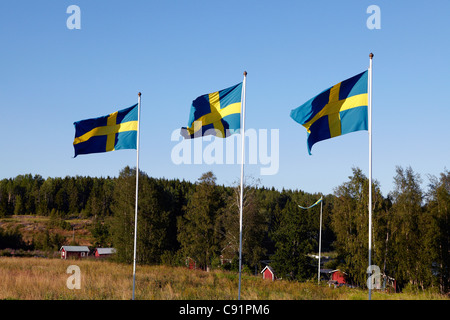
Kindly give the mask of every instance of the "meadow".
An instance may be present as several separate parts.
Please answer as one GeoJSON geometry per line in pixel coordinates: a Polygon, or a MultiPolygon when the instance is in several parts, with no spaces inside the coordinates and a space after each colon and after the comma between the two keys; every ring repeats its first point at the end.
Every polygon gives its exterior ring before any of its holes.
{"type": "MultiPolygon", "coordinates": [[[[83,260],[68,260],[41,258],[0,257],[0,299],[15,300],[129,300],[132,296],[132,266],[113,262],[87,259],[83,260]],[[81,278],[80,289],[69,289],[66,284],[71,275],[65,272],[70,265],[76,265],[80,268],[81,278]]],[[[198,270],[190,270],[184,267],[152,266],[137,266],[136,277],[136,289],[135,296],[136,300],[236,300],[238,292],[238,277],[236,273],[216,270],[209,272],[198,270]]],[[[367,300],[367,290],[344,287],[337,288],[329,287],[325,284],[319,286],[314,282],[291,282],[282,280],[276,281],[264,280],[259,276],[242,275],[241,300],[367,300]]],[[[372,295],[372,300],[449,300],[448,297],[427,291],[398,293],[388,293],[375,291],[372,295]]]]}

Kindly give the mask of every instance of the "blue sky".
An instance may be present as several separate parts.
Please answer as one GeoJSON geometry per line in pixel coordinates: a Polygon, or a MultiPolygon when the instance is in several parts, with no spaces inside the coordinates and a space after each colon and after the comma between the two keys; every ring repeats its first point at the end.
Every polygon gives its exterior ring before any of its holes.
{"type": "Polygon", "coordinates": [[[368,175],[368,131],[360,131],[317,143],[309,156],[306,145],[306,130],[289,117],[290,111],[329,87],[367,69],[369,64],[369,53],[373,51],[373,177],[380,182],[383,196],[392,191],[395,166],[410,166],[423,177],[425,189],[428,174],[437,175],[450,167],[449,120],[450,28],[448,22],[450,2],[446,0],[426,1],[283,1],[246,0],[234,1],[147,1],[49,1],[1,1],[0,8],[1,75],[0,80],[0,179],[27,173],[39,174],[44,177],[85,176],[116,176],[125,165],[136,166],[136,154],[134,149],[73,157],[74,121],[105,115],[136,104],[138,91],[142,93],[140,168],[152,177],[176,178],[195,181],[206,171],[213,170],[220,184],[230,185],[239,180],[241,165],[173,164],[171,150],[179,143],[171,140],[172,131],[187,125],[191,102],[198,96],[226,88],[243,80],[243,70],[247,71],[246,129],[279,129],[279,169],[276,175],[260,175],[261,164],[245,165],[245,173],[259,179],[264,186],[327,193],[347,180],[352,173],[352,167],[359,167],[368,175]],[[75,4],[81,9],[81,30],[71,30],[66,27],[66,8],[75,4]],[[378,5],[381,11],[381,29],[369,30],[366,25],[369,5],[378,5]]]}

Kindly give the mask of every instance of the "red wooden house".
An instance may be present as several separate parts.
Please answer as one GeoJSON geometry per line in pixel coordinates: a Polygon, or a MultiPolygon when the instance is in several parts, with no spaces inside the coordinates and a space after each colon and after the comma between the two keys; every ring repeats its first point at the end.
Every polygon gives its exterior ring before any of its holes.
{"type": "Polygon", "coordinates": [[[269,279],[273,281],[277,278],[276,277],[274,270],[271,267],[267,265],[261,272],[263,275],[263,279],[269,279]]]}
{"type": "Polygon", "coordinates": [[[88,256],[89,252],[89,248],[86,246],[62,246],[60,249],[61,255],[61,259],[74,258],[84,258],[88,256]]]}
{"type": "Polygon", "coordinates": [[[185,265],[189,268],[187,269],[197,269],[197,264],[195,260],[189,257],[187,257],[185,261],[185,265]]]}
{"type": "Polygon", "coordinates": [[[347,283],[345,278],[346,274],[347,273],[342,272],[341,270],[337,269],[338,270],[334,270],[330,271],[331,275],[331,280],[337,282],[337,284],[345,284],[347,283]]]}
{"type": "Polygon", "coordinates": [[[396,279],[393,278],[383,273],[382,275],[381,273],[382,281],[382,287],[383,289],[388,291],[389,292],[397,292],[397,290],[396,279]]]}
{"type": "Polygon", "coordinates": [[[104,258],[108,257],[112,255],[116,252],[116,249],[112,248],[96,248],[94,254],[95,257],[98,258],[104,258]]]}

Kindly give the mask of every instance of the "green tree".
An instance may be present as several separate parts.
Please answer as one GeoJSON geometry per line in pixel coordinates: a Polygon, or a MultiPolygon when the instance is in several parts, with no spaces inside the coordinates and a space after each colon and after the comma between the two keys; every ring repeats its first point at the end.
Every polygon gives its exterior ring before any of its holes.
{"type": "Polygon", "coordinates": [[[12,193],[12,184],[11,179],[4,179],[0,181],[0,217],[5,217],[3,216],[9,215],[13,213],[12,203],[11,199],[12,193]]]}
{"type": "Polygon", "coordinates": [[[14,211],[15,214],[34,214],[36,210],[35,209],[35,203],[36,189],[38,189],[42,179],[38,174],[34,177],[30,174],[26,174],[24,175],[19,175],[14,179],[12,181],[12,190],[13,198],[12,196],[14,211]]]}
{"type": "MultiPolygon", "coordinates": [[[[163,205],[168,201],[164,199],[168,196],[160,185],[158,185],[154,179],[149,178],[147,174],[139,171],[139,191],[138,214],[137,253],[137,259],[139,263],[147,264],[160,262],[161,255],[167,248],[167,230],[169,222],[169,213],[163,205]]],[[[121,171],[114,190],[112,210],[114,216],[111,227],[113,244],[117,251],[117,257],[120,261],[131,262],[133,257],[134,247],[135,194],[136,182],[135,170],[127,167],[121,171]]]]}
{"type": "Polygon", "coordinates": [[[275,242],[276,250],[272,258],[271,265],[281,277],[293,280],[305,280],[311,278],[315,269],[312,265],[312,261],[308,254],[314,251],[314,239],[315,235],[308,212],[299,208],[297,203],[289,199],[277,220],[277,226],[271,236],[275,242]]]}
{"type": "Polygon", "coordinates": [[[110,229],[109,225],[103,221],[99,219],[95,219],[93,223],[89,228],[92,235],[94,239],[94,244],[92,244],[96,247],[107,247],[111,246],[111,242],[110,229]]]}
{"type": "Polygon", "coordinates": [[[72,177],[66,177],[65,182],[65,187],[67,191],[67,209],[69,214],[76,214],[80,212],[79,190],[78,189],[76,181],[76,178],[72,177]]]}
{"type": "Polygon", "coordinates": [[[430,182],[428,196],[427,211],[431,218],[429,238],[430,240],[430,254],[432,261],[431,267],[436,274],[436,281],[442,294],[448,293],[450,289],[450,172],[446,170],[441,174],[439,179],[433,176],[430,177],[430,182]]]}
{"type": "MultiPolygon", "coordinates": [[[[263,245],[263,241],[267,231],[268,222],[266,217],[260,209],[259,199],[256,194],[258,181],[253,179],[247,178],[245,182],[244,190],[243,205],[242,258],[244,263],[248,263],[252,268],[259,266],[259,261],[265,256],[266,250],[263,245]]],[[[223,236],[222,246],[222,254],[227,256],[228,259],[238,259],[239,255],[240,219],[240,184],[229,191],[233,191],[226,197],[225,211],[218,217],[221,228],[221,232],[223,236]]]]}
{"type": "Polygon", "coordinates": [[[53,207],[54,192],[54,188],[53,179],[49,177],[42,183],[42,184],[39,190],[39,202],[37,206],[37,213],[41,215],[48,215],[53,207]]]}
{"type": "Polygon", "coordinates": [[[425,277],[429,280],[431,263],[427,262],[430,257],[426,250],[428,246],[424,247],[428,233],[426,229],[429,227],[429,217],[424,214],[422,206],[423,194],[420,185],[422,181],[419,174],[414,173],[411,167],[404,169],[397,165],[394,179],[395,189],[391,194],[393,203],[391,211],[391,227],[392,239],[391,243],[393,248],[392,252],[395,256],[393,266],[396,276],[397,281],[401,287],[407,283],[415,287],[421,286],[423,289],[425,277]],[[426,269],[423,267],[429,265],[426,269]]]}
{"type": "Polygon", "coordinates": [[[39,250],[50,251],[57,251],[66,241],[65,237],[61,235],[58,233],[50,233],[47,229],[43,232],[38,234],[37,238],[33,240],[33,244],[35,249],[39,250]]]}
{"type": "MultiPolygon", "coordinates": [[[[349,281],[361,286],[365,286],[367,280],[368,256],[369,252],[368,247],[368,201],[369,181],[359,168],[352,168],[353,175],[349,177],[349,181],[344,183],[335,189],[335,195],[336,197],[332,211],[332,225],[336,238],[334,245],[337,251],[340,262],[338,266],[348,274],[349,281]]],[[[371,258],[372,256],[372,265],[376,265],[381,266],[383,261],[382,257],[385,251],[384,238],[381,239],[379,230],[385,229],[385,221],[381,218],[385,216],[385,211],[383,211],[384,201],[377,182],[373,180],[372,191],[372,229],[373,233],[371,258]]]]}
{"type": "Polygon", "coordinates": [[[189,200],[184,215],[178,218],[178,239],[180,243],[182,252],[196,261],[201,268],[209,268],[213,258],[219,254],[220,250],[220,240],[221,238],[217,218],[223,206],[223,199],[216,185],[216,178],[212,172],[207,172],[200,177],[195,191],[189,200]]]}
{"type": "Polygon", "coordinates": [[[57,211],[60,212],[61,216],[63,216],[69,211],[68,194],[64,185],[63,183],[62,186],[58,191],[55,196],[55,202],[57,211]]]}
{"type": "Polygon", "coordinates": [[[10,228],[6,230],[0,227],[0,249],[10,248],[13,249],[28,249],[28,244],[24,241],[21,233],[18,227],[12,228],[10,228]]]}
{"type": "Polygon", "coordinates": [[[22,195],[18,194],[15,196],[15,200],[14,213],[16,215],[24,214],[25,213],[24,209],[25,210],[24,202],[22,198],[22,195]]]}

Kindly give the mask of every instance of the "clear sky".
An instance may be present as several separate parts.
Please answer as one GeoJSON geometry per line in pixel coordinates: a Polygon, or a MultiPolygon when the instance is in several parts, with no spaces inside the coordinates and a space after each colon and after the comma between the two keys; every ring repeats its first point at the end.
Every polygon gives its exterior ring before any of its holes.
{"type": "Polygon", "coordinates": [[[198,96],[226,88],[243,81],[243,70],[247,71],[246,127],[259,133],[261,129],[279,129],[279,171],[272,175],[260,175],[261,163],[245,165],[246,174],[260,179],[263,186],[327,193],[347,180],[352,173],[352,167],[359,167],[368,176],[368,131],[360,131],[317,143],[309,156],[306,145],[306,130],[290,118],[290,111],[329,87],[367,69],[369,64],[369,53],[373,51],[373,178],[378,180],[385,196],[392,190],[396,166],[410,166],[422,176],[426,188],[428,174],[437,175],[450,167],[449,101],[450,49],[450,0],[414,1],[351,0],[346,1],[184,0],[159,1],[141,0],[126,1],[48,0],[34,1],[12,0],[0,2],[0,136],[0,179],[28,173],[49,177],[82,176],[117,176],[123,166],[136,166],[136,151],[126,150],[73,157],[74,121],[106,115],[137,103],[137,92],[142,91],[140,169],[154,177],[176,178],[195,181],[206,171],[213,170],[220,184],[230,185],[239,180],[240,164],[175,164],[171,156],[173,148],[181,142],[171,140],[173,131],[187,125],[191,102],[198,96]],[[71,5],[78,5],[81,11],[81,29],[68,29],[66,21],[72,14],[65,11],[71,5]],[[372,15],[365,10],[371,5],[378,5],[381,15],[381,29],[368,29],[366,22],[372,15]]]}

